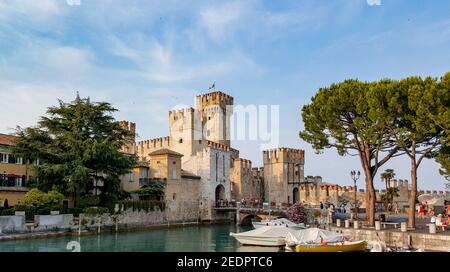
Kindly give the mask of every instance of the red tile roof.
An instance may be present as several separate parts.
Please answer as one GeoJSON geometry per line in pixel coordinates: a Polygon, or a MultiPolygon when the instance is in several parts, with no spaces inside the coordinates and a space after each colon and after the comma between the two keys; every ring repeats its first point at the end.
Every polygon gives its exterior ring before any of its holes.
{"type": "Polygon", "coordinates": [[[0,132],[0,145],[4,145],[13,146],[15,145],[15,142],[17,138],[16,136],[5,134],[1,134],[0,132]]]}
{"type": "Polygon", "coordinates": [[[149,154],[150,156],[163,155],[171,155],[181,157],[183,157],[183,155],[179,153],[166,148],[162,148],[162,149],[157,150],[149,154]]]}

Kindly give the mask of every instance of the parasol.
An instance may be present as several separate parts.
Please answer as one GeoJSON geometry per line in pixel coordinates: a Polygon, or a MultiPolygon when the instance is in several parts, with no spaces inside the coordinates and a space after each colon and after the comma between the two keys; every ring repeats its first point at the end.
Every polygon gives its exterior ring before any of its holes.
{"type": "Polygon", "coordinates": [[[424,203],[426,203],[432,205],[436,203],[437,201],[437,199],[433,196],[430,194],[423,194],[418,197],[419,202],[424,203]]]}

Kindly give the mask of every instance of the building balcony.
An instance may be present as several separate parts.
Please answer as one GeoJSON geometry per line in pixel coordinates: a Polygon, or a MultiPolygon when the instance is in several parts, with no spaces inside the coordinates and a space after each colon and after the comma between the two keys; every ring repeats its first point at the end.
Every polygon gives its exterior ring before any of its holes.
{"type": "Polygon", "coordinates": [[[30,182],[31,184],[31,181],[27,181],[23,178],[10,178],[12,177],[6,178],[1,178],[0,176],[0,187],[10,187],[8,188],[16,187],[27,187],[30,182]]]}
{"type": "Polygon", "coordinates": [[[141,178],[140,177],[139,182],[140,187],[151,186],[153,185],[158,186],[165,186],[165,179],[161,179],[147,178],[141,178]]]}

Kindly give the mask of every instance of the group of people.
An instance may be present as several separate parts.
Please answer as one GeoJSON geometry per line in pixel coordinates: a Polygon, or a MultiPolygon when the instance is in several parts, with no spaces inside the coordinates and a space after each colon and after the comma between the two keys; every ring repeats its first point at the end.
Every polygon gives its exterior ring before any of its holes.
{"type": "Polygon", "coordinates": [[[392,203],[388,203],[387,207],[387,211],[390,212],[394,212],[395,214],[399,214],[399,206],[397,202],[393,204],[392,203]]]}
{"type": "Polygon", "coordinates": [[[260,203],[258,199],[250,198],[251,199],[245,198],[241,200],[241,207],[253,208],[257,208],[260,207],[260,203]]]}
{"type": "Polygon", "coordinates": [[[228,199],[221,199],[216,202],[216,207],[221,208],[234,207],[236,204],[236,202],[232,200],[233,201],[226,200],[228,199]]]}
{"type": "Polygon", "coordinates": [[[325,209],[326,210],[330,209],[338,213],[340,213],[344,214],[348,212],[349,213],[350,213],[349,208],[342,204],[341,206],[337,207],[332,203],[326,203],[320,202],[320,209],[323,210],[325,209]]]}
{"type": "Polygon", "coordinates": [[[427,202],[419,204],[418,209],[419,218],[423,219],[424,218],[428,216],[430,217],[430,222],[431,224],[435,224],[437,228],[442,228],[442,230],[446,230],[447,227],[450,226],[450,203],[449,201],[445,201],[444,205],[444,209],[441,213],[436,216],[433,208],[429,206],[427,202]]]}

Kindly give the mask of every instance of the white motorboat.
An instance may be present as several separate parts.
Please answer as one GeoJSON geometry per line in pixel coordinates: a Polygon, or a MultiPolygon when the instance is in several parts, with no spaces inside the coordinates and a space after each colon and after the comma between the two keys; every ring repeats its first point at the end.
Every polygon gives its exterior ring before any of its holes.
{"type": "Polygon", "coordinates": [[[252,224],[255,229],[256,229],[267,226],[279,226],[286,227],[294,229],[298,229],[298,230],[302,229],[306,229],[309,227],[302,223],[301,224],[297,224],[288,220],[289,219],[282,218],[280,219],[270,220],[256,221],[252,221],[252,224]]]}
{"type": "Polygon", "coordinates": [[[230,237],[231,236],[238,240],[241,244],[246,245],[264,246],[273,247],[278,247],[282,246],[286,244],[286,240],[285,240],[289,233],[293,233],[297,230],[284,226],[264,226],[254,230],[246,232],[240,233],[230,233],[230,237]]]}

